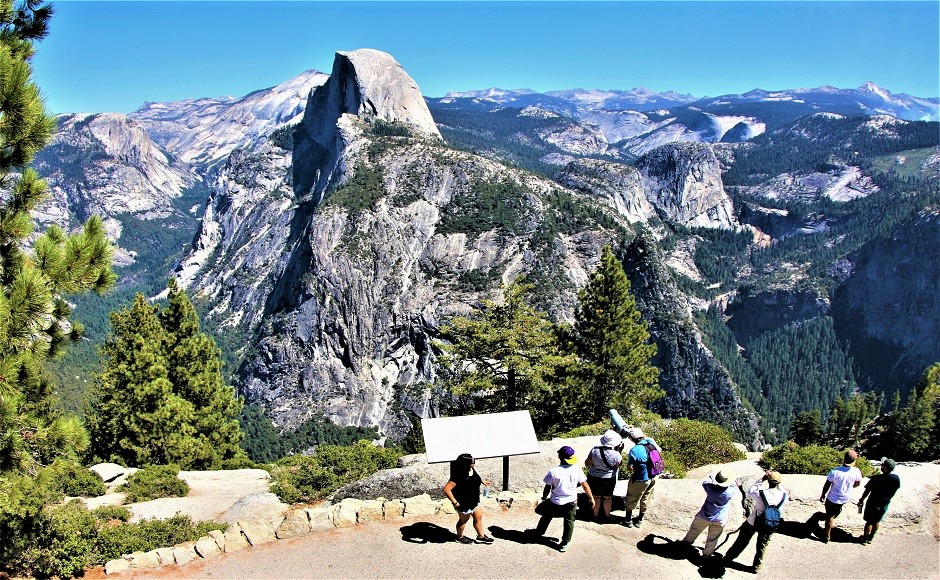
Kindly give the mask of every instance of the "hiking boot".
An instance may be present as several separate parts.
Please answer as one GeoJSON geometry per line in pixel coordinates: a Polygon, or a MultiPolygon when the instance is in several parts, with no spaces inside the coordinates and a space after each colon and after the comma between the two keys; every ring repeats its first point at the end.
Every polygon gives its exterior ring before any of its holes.
{"type": "Polygon", "coordinates": [[[490,544],[494,543],[494,538],[491,537],[487,535],[482,535],[484,536],[478,536],[475,541],[480,544],[490,544]]]}
{"type": "Polygon", "coordinates": [[[635,526],[634,525],[633,521],[629,519],[626,519],[621,522],[623,526],[628,528],[632,528],[635,526]]]}
{"type": "Polygon", "coordinates": [[[641,527],[642,519],[643,518],[636,518],[632,520],[632,527],[639,528],[641,527]]]}
{"type": "Polygon", "coordinates": [[[456,538],[456,542],[464,544],[473,544],[474,540],[464,536],[463,536],[456,538]]]}
{"type": "Polygon", "coordinates": [[[559,544],[558,550],[559,552],[563,553],[568,551],[568,544],[561,544],[560,546],[559,544]]]}
{"type": "Polygon", "coordinates": [[[756,574],[760,571],[761,567],[761,564],[757,564],[752,566],[752,573],[756,574]]]}

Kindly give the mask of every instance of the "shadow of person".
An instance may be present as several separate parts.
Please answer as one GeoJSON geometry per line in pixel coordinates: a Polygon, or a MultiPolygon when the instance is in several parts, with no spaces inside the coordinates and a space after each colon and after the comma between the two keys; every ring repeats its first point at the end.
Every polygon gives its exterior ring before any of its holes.
{"type": "Polygon", "coordinates": [[[726,571],[725,563],[721,557],[714,556],[703,560],[698,569],[699,575],[704,578],[719,578],[723,577],[726,571]]]}
{"type": "Polygon", "coordinates": [[[653,534],[649,534],[637,543],[637,548],[642,552],[668,559],[677,560],[683,560],[698,558],[698,550],[691,545],[681,541],[671,539],[653,534]]]}
{"type": "Polygon", "coordinates": [[[489,526],[488,529],[491,535],[497,539],[509,541],[521,544],[538,544],[553,547],[557,547],[557,538],[545,536],[540,536],[531,531],[510,530],[497,526],[489,526]]]}
{"type": "Polygon", "coordinates": [[[444,543],[456,540],[456,533],[450,530],[429,522],[416,522],[416,523],[404,526],[400,528],[403,541],[422,544],[427,543],[444,543]]]}

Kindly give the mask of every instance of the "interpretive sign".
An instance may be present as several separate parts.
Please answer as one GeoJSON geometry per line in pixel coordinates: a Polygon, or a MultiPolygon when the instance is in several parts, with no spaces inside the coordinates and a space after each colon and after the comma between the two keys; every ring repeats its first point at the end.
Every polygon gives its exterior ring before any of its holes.
{"type": "Polygon", "coordinates": [[[509,457],[515,455],[538,454],[540,451],[529,410],[439,418],[421,419],[428,463],[450,462],[454,460],[462,453],[470,453],[476,459],[498,457],[503,457],[503,489],[508,489],[508,473],[509,457]]]}

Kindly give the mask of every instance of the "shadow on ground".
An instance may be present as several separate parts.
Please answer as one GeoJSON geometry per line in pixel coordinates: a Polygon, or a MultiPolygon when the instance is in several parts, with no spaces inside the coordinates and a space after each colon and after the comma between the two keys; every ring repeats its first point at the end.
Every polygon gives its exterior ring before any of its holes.
{"type": "Polygon", "coordinates": [[[531,532],[507,529],[497,526],[489,526],[489,531],[494,538],[513,542],[521,544],[538,544],[547,546],[557,548],[557,538],[548,536],[540,536],[531,532]]]}
{"type": "Polygon", "coordinates": [[[450,530],[429,522],[417,522],[411,525],[403,526],[400,530],[403,541],[422,544],[427,543],[445,543],[453,541],[457,538],[456,533],[450,530]]]}

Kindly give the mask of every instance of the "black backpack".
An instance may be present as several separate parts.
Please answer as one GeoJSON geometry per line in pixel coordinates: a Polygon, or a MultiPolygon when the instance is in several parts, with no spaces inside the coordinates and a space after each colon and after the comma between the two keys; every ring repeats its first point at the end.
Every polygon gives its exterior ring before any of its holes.
{"type": "Polygon", "coordinates": [[[760,490],[760,496],[765,506],[763,513],[757,517],[755,523],[758,530],[764,533],[771,534],[777,530],[782,522],[782,518],[780,508],[786,500],[786,494],[782,497],[780,501],[776,506],[769,504],[763,490],[760,490]]]}

